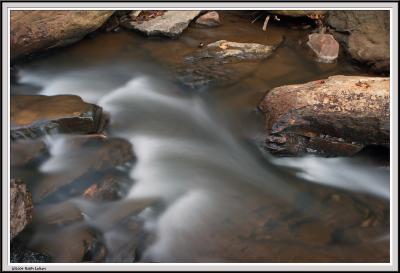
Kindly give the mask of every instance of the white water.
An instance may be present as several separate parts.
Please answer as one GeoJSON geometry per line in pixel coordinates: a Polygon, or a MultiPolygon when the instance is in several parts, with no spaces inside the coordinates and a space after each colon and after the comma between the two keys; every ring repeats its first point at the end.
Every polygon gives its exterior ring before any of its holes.
{"type": "MultiPolygon", "coordinates": [[[[298,177],[316,183],[358,192],[363,192],[389,199],[389,188],[388,171],[365,165],[355,163],[350,159],[337,158],[333,159],[324,159],[311,157],[295,158],[263,159],[233,134],[228,123],[215,114],[199,96],[183,96],[169,90],[177,90],[174,86],[148,76],[136,77],[111,91],[97,90],[107,80],[100,77],[93,86],[88,87],[88,82],[94,81],[90,78],[72,76],[53,80],[43,88],[42,94],[73,93],[80,95],[85,100],[97,103],[110,113],[111,118],[110,131],[112,136],[124,137],[132,143],[138,160],[130,174],[135,183],[126,198],[131,201],[138,198],[153,197],[160,198],[168,204],[166,209],[159,218],[143,213],[148,231],[155,232],[157,240],[144,251],[143,259],[151,261],[169,261],[175,259],[205,261],[219,260],[218,257],[208,256],[200,251],[210,246],[204,238],[210,235],[210,226],[217,225],[222,218],[233,218],[237,215],[246,214],[250,207],[245,203],[236,203],[237,197],[249,190],[272,195],[289,203],[291,197],[297,191],[294,176],[290,184],[279,174],[283,167],[296,167],[298,177]]],[[[50,172],[63,169],[72,171],[71,166],[65,166],[65,162],[56,158],[63,152],[62,140],[50,141],[52,157],[40,167],[42,172],[50,172]]],[[[24,81],[30,83],[43,81],[35,77],[25,76],[24,81]]],[[[109,234],[108,244],[112,244],[114,238],[121,240],[116,234],[109,234]]],[[[95,218],[92,222],[99,225],[95,218]]]]}

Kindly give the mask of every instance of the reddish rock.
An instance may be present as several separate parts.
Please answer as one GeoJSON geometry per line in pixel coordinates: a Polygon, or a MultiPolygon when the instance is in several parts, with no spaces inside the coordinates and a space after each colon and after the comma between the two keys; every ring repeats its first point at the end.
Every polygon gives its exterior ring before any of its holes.
{"type": "Polygon", "coordinates": [[[49,10],[13,10],[10,14],[10,40],[11,58],[12,60],[23,56],[57,47],[68,45],[81,39],[86,35],[102,26],[105,21],[112,15],[114,11],[99,11],[49,10]]]}
{"type": "Polygon", "coordinates": [[[339,45],[332,35],[328,34],[324,34],[314,33],[309,35],[309,39],[307,43],[307,44],[315,53],[318,57],[319,60],[323,62],[331,62],[335,60],[338,56],[339,52],[339,45]]]}
{"type": "Polygon", "coordinates": [[[32,197],[25,184],[21,180],[17,179],[11,179],[10,188],[10,228],[11,240],[22,231],[32,220],[33,206],[32,201],[32,197]]]}
{"type": "Polygon", "coordinates": [[[367,145],[379,145],[388,147],[390,142],[390,85],[389,78],[353,76],[332,76],[327,79],[301,84],[283,86],[272,89],[264,98],[259,107],[265,113],[267,134],[266,141],[266,148],[273,153],[284,155],[299,155],[309,153],[328,156],[346,156],[353,155],[367,145]]]}
{"type": "Polygon", "coordinates": [[[211,27],[219,26],[221,23],[220,18],[218,12],[214,11],[212,11],[204,14],[197,18],[196,23],[198,25],[204,26],[211,27]]]}

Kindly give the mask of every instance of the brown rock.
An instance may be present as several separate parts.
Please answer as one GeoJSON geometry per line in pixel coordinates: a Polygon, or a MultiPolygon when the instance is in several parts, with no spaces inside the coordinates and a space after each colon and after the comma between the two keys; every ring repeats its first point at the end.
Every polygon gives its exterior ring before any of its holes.
{"type": "Polygon", "coordinates": [[[78,222],[84,219],[83,218],[82,214],[78,207],[72,203],[67,201],[62,203],[38,206],[35,211],[33,224],[42,228],[45,226],[56,227],[63,226],[78,222]]]}
{"type": "Polygon", "coordinates": [[[332,35],[328,34],[324,34],[314,33],[309,35],[309,39],[307,43],[307,44],[315,53],[322,62],[331,62],[335,60],[338,56],[339,52],[339,45],[332,35]]]}
{"type": "Polygon", "coordinates": [[[11,97],[10,121],[11,123],[11,139],[30,138],[36,138],[46,134],[63,133],[94,133],[98,131],[100,118],[102,113],[102,108],[96,105],[84,102],[79,96],[71,95],[44,96],[42,95],[21,95],[11,97]]]}
{"type": "Polygon", "coordinates": [[[10,17],[10,40],[11,58],[12,60],[23,56],[57,47],[68,45],[82,39],[85,35],[98,29],[113,13],[113,11],[87,11],[57,10],[53,11],[47,10],[12,10],[10,17]]]}
{"type": "Polygon", "coordinates": [[[212,11],[204,14],[197,18],[196,23],[198,25],[204,26],[211,27],[219,26],[221,23],[220,18],[218,12],[214,11],[212,11]]]}
{"type": "Polygon", "coordinates": [[[390,66],[390,22],[389,11],[379,10],[333,10],[328,12],[326,23],[331,29],[332,33],[338,41],[342,44],[344,49],[353,59],[371,66],[375,70],[379,72],[389,72],[390,66]]]}
{"type": "Polygon", "coordinates": [[[389,146],[390,140],[389,91],[390,87],[389,78],[350,76],[332,76],[327,79],[301,84],[284,86],[272,89],[264,98],[259,107],[266,117],[266,128],[268,133],[265,147],[273,153],[291,155],[297,155],[311,153],[328,156],[340,156],[351,155],[357,152],[367,145],[376,145],[389,146]]]}
{"type": "Polygon", "coordinates": [[[45,143],[41,140],[20,140],[16,141],[12,141],[10,144],[10,160],[11,166],[16,167],[26,166],[28,165],[37,164],[44,160],[49,154],[48,150],[45,143]]]}
{"type": "Polygon", "coordinates": [[[67,138],[64,144],[65,152],[57,156],[50,159],[59,162],[63,162],[64,166],[60,167],[58,171],[50,174],[36,183],[33,189],[33,198],[36,203],[56,193],[60,195],[59,198],[62,198],[73,195],[79,195],[83,192],[91,185],[99,181],[102,176],[102,172],[113,171],[115,167],[122,166],[133,162],[135,159],[131,143],[125,140],[118,138],[106,138],[99,135],[93,136],[76,136],[67,138]]]}
{"type": "Polygon", "coordinates": [[[32,220],[33,207],[31,194],[27,189],[25,184],[21,180],[17,179],[11,179],[10,188],[10,228],[11,240],[22,231],[32,220]]]}

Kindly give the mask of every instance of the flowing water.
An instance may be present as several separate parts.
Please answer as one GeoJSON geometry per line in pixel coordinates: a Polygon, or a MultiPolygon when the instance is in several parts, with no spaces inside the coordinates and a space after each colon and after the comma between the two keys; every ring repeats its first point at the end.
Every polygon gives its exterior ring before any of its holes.
{"type": "MultiPolygon", "coordinates": [[[[366,74],[342,56],[334,64],[317,63],[304,45],[309,29],[293,29],[283,24],[271,23],[266,33],[261,30],[261,21],[251,24],[251,20],[234,14],[223,13],[223,26],[214,29],[190,28],[177,40],[144,37],[134,32],[101,33],[70,47],[58,50],[20,66],[20,84],[12,87],[11,94],[77,94],[87,101],[101,105],[111,118],[106,134],[127,139],[132,143],[138,161],[128,172],[134,183],[126,188],[124,198],[115,202],[93,203],[76,197],[68,200],[79,207],[84,217],[84,223],[98,230],[107,249],[107,262],[372,262],[387,262],[389,258],[389,163],[370,156],[360,156],[349,158],[274,158],[262,150],[263,128],[262,116],[257,112],[257,105],[267,90],[280,85],[305,82],[337,74],[366,74]],[[173,70],[181,63],[184,56],[196,50],[199,43],[207,43],[223,39],[240,42],[278,43],[284,34],[286,40],[271,57],[248,70],[243,63],[243,72],[229,85],[191,90],[178,83],[173,70]],[[140,236],[128,229],[121,228],[114,220],[131,208],[137,200],[156,200],[158,206],[150,206],[130,219],[133,226],[140,222],[140,236]],[[137,246],[132,250],[130,243],[137,240],[137,246]]],[[[45,140],[50,147],[51,157],[28,175],[42,177],[55,171],[74,172],[78,165],[61,158],[68,148],[64,143],[65,136],[50,136],[45,140]]],[[[56,245],[62,258],[72,251],[66,239],[38,227],[32,231],[32,245],[42,241],[56,245]]]]}

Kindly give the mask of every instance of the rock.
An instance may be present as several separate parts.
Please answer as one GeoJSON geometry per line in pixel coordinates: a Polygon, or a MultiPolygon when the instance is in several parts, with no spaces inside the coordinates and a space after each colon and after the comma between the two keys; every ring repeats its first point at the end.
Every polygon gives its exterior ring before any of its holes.
{"type": "Polygon", "coordinates": [[[50,256],[37,252],[33,251],[29,249],[23,244],[20,242],[16,242],[14,239],[11,243],[10,250],[10,257],[11,263],[47,263],[51,262],[51,260],[50,256]]]}
{"type": "Polygon", "coordinates": [[[91,185],[99,181],[104,176],[103,172],[115,171],[115,167],[126,167],[131,165],[135,159],[131,143],[123,139],[117,138],[106,138],[99,136],[77,136],[66,138],[63,144],[65,151],[58,155],[52,157],[50,162],[44,164],[55,164],[57,171],[52,171],[45,177],[36,183],[32,190],[34,202],[38,202],[53,195],[53,198],[59,199],[63,199],[67,197],[81,194],[91,185]]]}
{"type": "Polygon", "coordinates": [[[367,145],[374,145],[389,146],[390,140],[390,106],[389,93],[390,87],[389,78],[353,76],[342,76],[338,75],[325,79],[302,84],[282,86],[275,88],[266,94],[259,106],[266,118],[266,128],[268,132],[266,143],[266,148],[273,153],[284,155],[299,155],[309,153],[327,156],[347,156],[355,154],[367,145]]]}
{"type": "Polygon", "coordinates": [[[11,60],[38,52],[47,50],[52,48],[65,46],[80,40],[86,35],[101,27],[106,20],[113,14],[113,11],[92,11],[54,10],[12,10],[10,17],[10,38],[11,60]]]}
{"type": "Polygon", "coordinates": [[[319,16],[321,16],[320,17],[325,15],[327,11],[323,10],[269,10],[268,12],[273,14],[286,16],[295,17],[309,17],[313,18],[319,16]]]}
{"type": "Polygon", "coordinates": [[[20,96],[11,96],[11,103],[10,119],[11,123],[11,139],[30,138],[36,138],[47,134],[62,133],[94,133],[98,131],[99,123],[102,113],[102,108],[96,105],[84,102],[79,96],[71,95],[44,96],[42,95],[22,95],[20,96]]]}
{"type": "Polygon", "coordinates": [[[389,11],[379,10],[330,10],[326,19],[326,23],[331,29],[332,33],[338,41],[342,44],[345,51],[355,60],[368,65],[377,72],[389,72],[390,68],[390,22],[389,11]]]}
{"type": "Polygon", "coordinates": [[[211,58],[214,60],[224,63],[231,63],[245,61],[259,61],[264,59],[270,56],[276,47],[277,46],[271,46],[254,43],[244,43],[232,42],[224,40],[220,40],[213,43],[208,44],[205,48],[198,51],[192,56],[187,57],[186,59],[192,61],[198,61],[211,58]]]}
{"type": "Polygon", "coordinates": [[[128,186],[129,188],[133,182],[130,178],[125,175],[113,173],[108,173],[100,178],[99,181],[93,184],[84,191],[83,196],[86,199],[93,201],[114,201],[123,197],[129,190],[128,186]]]}
{"type": "Polygon", "coordinates": [[[181,34],[188,26],[191,21],[197,16],[199,15],[200,11],[177,11],[167,11],[163,13],[159,16],[152,18],[150,16],[149,20],[132,20],[123,22],[123,26],[129,29],[133,29],[144,33],[149,36],[165,36],[175,38],[181,34]]]}
{"type": "Polygon", "coordinates": [[[41,140],[19,140],[10,142],[10,160],[11,166],[16,167],[37,165],[47,158],[49,156],[49,152],[45,143],[41,140]]]}
{"type": "Polygon", "coordinates": [[[196,21],[196,24],[202,26],[212,27],[219,26],[221,23],[220,18],[218,12],[214,11],[210,11],[212,12],[208,12],[198,17],[196,21]]]}
{"type": "Polygon", "coordinates": [[[309,35],[307,44],[315,53],[318,57],[319,60],[323,62],[331,62],[338,58],[339,50],[339,43],[335,40],[333,36],[329,34],[324,34],[314,33],[309,35]]]}
{"type": "Polygon", "coordinates": [[[106,250],[100,234],[95,230],[84,225],[73,225],[51,232],[47,231],[36,235],[36,239],[32,243],[32,249],[39,252],[48,254],[51,258],[53,262],[64,263],[90,262],[100,262],[105,260],[106,254],[106,250]]]}
{"type": "Polygon", "coordinates": [[[38,206],[35,211],[33,225],[41,228],[45,227],[56,227],[65,226],[70,224],[79,222],[83,220],[83,216],[81,212],[77,206],[72,203],[67,201],[62,203],[38,206]]]}
{"type": "Polygon", "coordinates": [[[26,185],[22,181],[18,179],[11,179],[10,188],[10,234],[12,239],[18,235],[32,220],[33,206],[31,193],[27,189],[26,185]]]}
{"type": "Polygon", "coordinates": [[[231,84],[235,81],[239,80],[255,70],[259,62],[269,57],[274,51],[278,45],[270,46],[254,43],[240,43],[221,40],[210,44],[188,56],[186,56],[182,65],[176,69],[177,78],[180,83],[187,87],[194,89],[198,89],[212,85],[224,85],[231,84]],[[247,62],[245,66],[242,65],[243,62],[247,62]]]}

